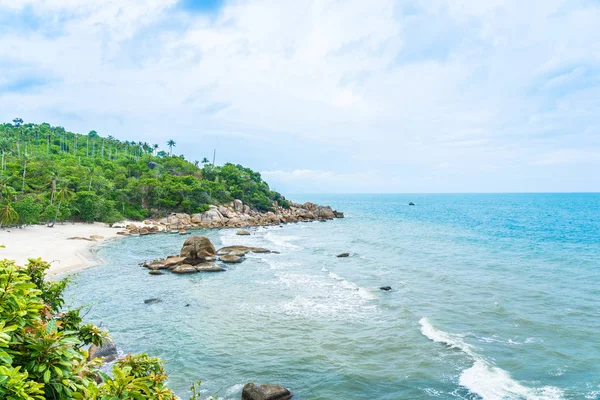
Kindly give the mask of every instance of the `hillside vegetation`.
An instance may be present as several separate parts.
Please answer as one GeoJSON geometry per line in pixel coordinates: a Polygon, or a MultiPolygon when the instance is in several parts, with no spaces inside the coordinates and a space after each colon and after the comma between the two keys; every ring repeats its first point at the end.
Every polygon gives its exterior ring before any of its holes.
{"type": "Polygon", "coordinates": [[[181,155],[173,155],[177,143],[173,139],[165,140],[166,150],[162,150],[158,144],[118,140],[111,136],[103,137],[93,130],[86,135],[68,132],[63,127],[53,127],[46,123],[38,124],[25,123],[19,118],[0,126],[0,222],[3,226],[17,224],[50,223],[68,220],[90,222],[94,221],[115,222],[126,218],[140,220],[149,217],[159,217],[174,212],[194,213],[206,211],[210,204],[223,204],[238,198],[258,211],[272,210],[274,201],[285,208],[290,204],[278,193],[271,190],[259,173],[242,166],[228,163],[222,166],[213,166],[206,157],[199,161],[189,162],[181,155]]]}

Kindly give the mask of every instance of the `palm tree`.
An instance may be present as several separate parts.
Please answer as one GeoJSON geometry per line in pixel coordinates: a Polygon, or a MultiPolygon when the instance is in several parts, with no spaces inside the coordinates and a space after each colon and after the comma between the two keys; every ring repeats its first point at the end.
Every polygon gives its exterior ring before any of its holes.
{"type": "Polygon", "coordinates": [[[9,150],[9,143],[10,143],[8,138],[1,138],[0,141],[0,149],[2,152],[2,160],[1,169],[4,170],[5,168],[5,152],[9,150]]]}
{"type": "Polygon", "coordinates": [[[19,218],[19,217],[18,213],[14,210],[10,204],[6,204],[6,205],[0,208],[0,226],[8,226],[13,224],[17,222],[19,218]]]}
{"type": "Polygon", "coordinates": [[[154,155],[159,147],[159,145],[158,144],[154,144],[152,145],[153,153],[154,155]]]}
{"type": "Polygon", "coordinates": [[[203,164],[207,164],[211,162],[205,157],[204,157],[201,162],[203,164]]]}
{"type": "Polygon", "coordinates": [[[53,227],[58,217],[61,205],[63,201],[68,201],[73,197],[74,193],[70,191],[66,186],[62,188],[57,192],[56,197],[58,201],[58,203],[54,219],[51,224],[47,225],[50,227],[53,227]]]}
{"type": "Polygon", "coordinates": [[[196,160],[192,163],[197,167],[198,167],[200,162],[197,160],[196,160]]]}
{"type": "Polygon", "coordinates": [[[25,153],[23,156],[23,166],[22,185],[22,191],[24,194],[25,184],[26,172],[27,166],[27,162],[29,159],[28,155],[25,153]]]}
{"type": "Polygon", "coordinates": [[[169,139],[167,142],[167,144],[170,150],[170,154],[172,157],[172,148],[175,147],[176,147],[176,143],[173,139],[169,139]]]}

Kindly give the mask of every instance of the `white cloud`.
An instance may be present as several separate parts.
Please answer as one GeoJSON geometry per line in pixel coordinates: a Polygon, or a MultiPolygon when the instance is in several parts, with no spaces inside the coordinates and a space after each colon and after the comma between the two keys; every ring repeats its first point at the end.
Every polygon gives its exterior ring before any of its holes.
{"type": "MultiPolygon", "coordinates": [[[[313,177],[300,174],[303,180],[333,180],[342,191],[386,191],[391,180],[397,190],[422,191],[426,180],[431,190],[480,190],[493,174],[500,190],[520,190],[510,186],[537,161],[566,147],[587,147],[599,151],[600,119],[597,114],[600,98],[600,6],[596,3],[561,0],[423,1],[364,0],[287,2],[266,0],[228,2],[216,16],[190,14],[176,7],[176,0],[130,1],[0,1],[0,10],[15,12],[30,4],[44,22],[62,18],[57,35],[47,35],[33,29],[26,34],[6,32],[0,37],[0,58],[17,65],[34,66],[55,80],[35,93],[0,93],[0,119],[7,121],[18,115],[27,120],[44,121],[83,131],[93,129],[116,136],[161,143],[168,137],[175,137],[184,153],[206,145],[206,135],[226,137],[231,134],[293,148],[301,141],[305,152],[279,161],[286,172],[271,177],[301,184],[293,173],[310,168],[313,177]],[[312,157],[310,166],[304,163],[310,148],[332,148],[330,157],[312,157]],[[365,169],[386,179],[360,183],[365,169]],[[318,171],[339,171],[333,176],[318,171]],[[65,115],[78,116],[64,121],[65,115]]],[[[591,178],[587,190],[600,189],[598,178],[591,178]]],[[[270,166],[253,158],[255,168],[266,169],[270,166]]],[[[247,157],[242,150],[233,161],[243,163],[247,157]]]]}

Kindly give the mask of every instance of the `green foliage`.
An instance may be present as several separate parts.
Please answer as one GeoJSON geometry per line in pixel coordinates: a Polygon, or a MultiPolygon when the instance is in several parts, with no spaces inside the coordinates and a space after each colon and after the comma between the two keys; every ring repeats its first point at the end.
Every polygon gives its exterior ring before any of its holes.
{"type": "Polygon", "coordinates": [[[4,165],[0,165],[0,221],[3,225],[45,223],[69,220],[115,222],[123,218],[141,220],[145,218],[161,216],[174,212],[198,213],[207,210],[209,205],[219,205],[239,199],[256,210],[265,211],[273,209],[273,203],[286,207],[290,205],[279,193],[272,191],[257,172],[239,165],[229,164],[214,167],[205,156],[200,163],[190,163],[181,156],[170,155],[176,144],[172,138],[167,141],[168,151],[160,151],[158,146],[140,142],[120,141],[110,136],[105,138],[92,131],[85,135],[68,132],[62,127],[53,127],[46,124],[15,123],[0,124],[0,150],[4,151],[4,165]]]}
{"type": "MultiPolygon", "coordinates": [[[[116,400],[121,399],[176,400],[175,394],[165,385],[167,377],[163,363],[160,359],[143,354],[126,356],[115,363],[110,376],[99,371],[100,359],[88,361],[87,352],[81,347],[90,344],[100,345],[107,336],[106,332],[91,324],[83,324],[79,309],[63,311],[63,293],[68,281],[46,282],[43,275],[50,265],[39,259],[31,259],[26,267],[22,268],[7,260],[0,261],[0,398],[12,400],[40,400],[47,399],[64,400],[71,399],[116,400]]],[[[199,398],[194,389],[193,398],[199,398]]]]}

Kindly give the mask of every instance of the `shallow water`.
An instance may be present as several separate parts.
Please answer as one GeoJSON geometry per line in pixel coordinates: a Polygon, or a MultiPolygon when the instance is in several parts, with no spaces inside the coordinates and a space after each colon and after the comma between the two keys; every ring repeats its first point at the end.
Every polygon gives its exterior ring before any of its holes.
{"type": "Polygon", "coordinates": [[[277,383],[289,387],[300,399],[600,399],[600,194],[508,194],[504,195],[360,195],[312,196],[295,200],[310,200],[346,211],[346,218],[325,223],[309,223],[252,229],[251,237],[235,236],[235,230],[198,231],[211,238],[215,246],[239,244],[267,247],[281,254],[250,255],[247,260],[223,273],[151,276],[137,263],[177,253],[184,239],[176,235],[133,237],[106,244],[99,252],[107,264],[81,272],[69,292],[73,305],[92,304],[87,319],[106,327],[124,352],[146,352],[166,359],[170,386],[184,397],[191,382],[201,378],[203,393],[238,400],[244,382],[277,383]],[[146,306],[143,299],[159,297],[163,302],[146,306]],[[392,293],[378,290],[381,285],[393,286],[392,293]],[[350,251],[350,258],[336,258],[336,254],[350,251]]]}

